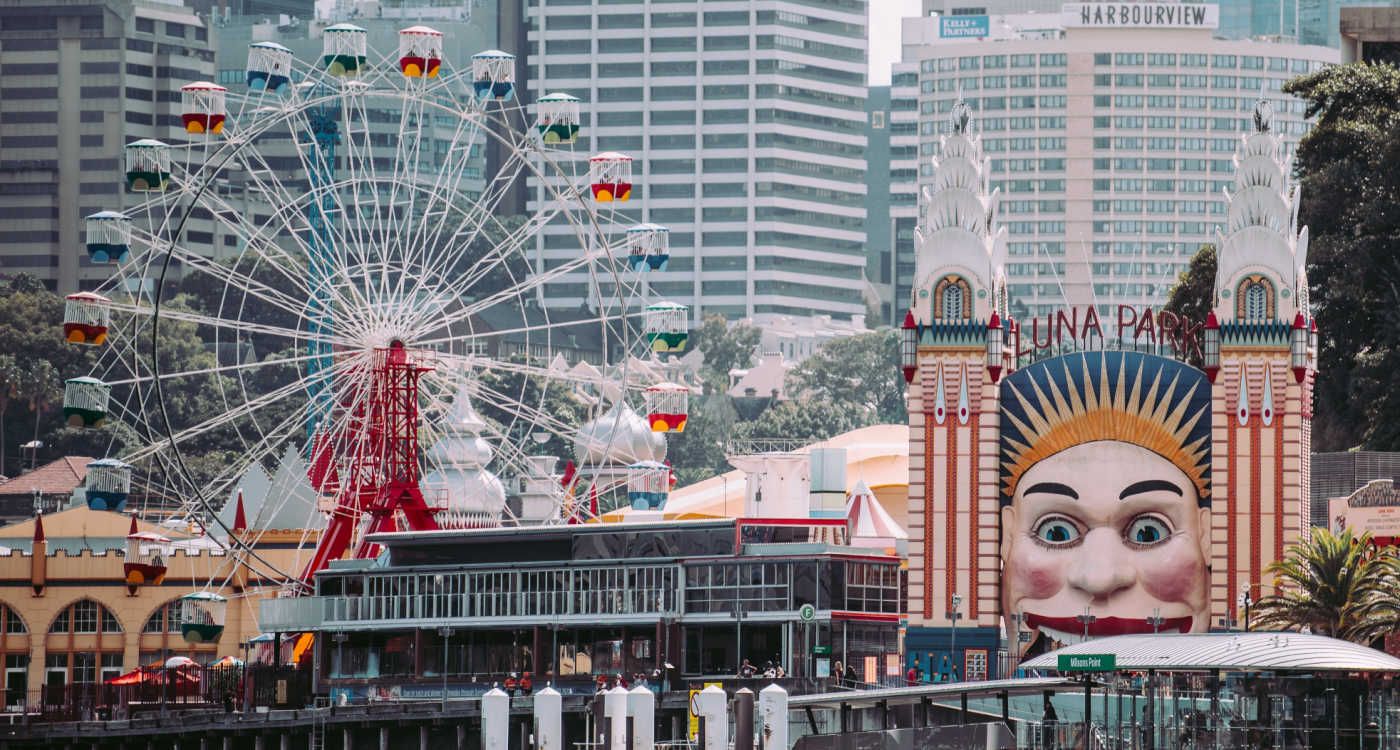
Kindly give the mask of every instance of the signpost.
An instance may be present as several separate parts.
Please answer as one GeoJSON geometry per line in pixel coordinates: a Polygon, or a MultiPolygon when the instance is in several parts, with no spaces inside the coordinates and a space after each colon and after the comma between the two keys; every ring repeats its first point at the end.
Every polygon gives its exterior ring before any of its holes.
{"type": "Polygon", "coordinates": [[[1091,707],[1092,690],[1091,675],[1096,672],[1108,672],[1116,670],[1116,654],[1059,654],[1057,666],[1060,672],[1084,672],[1085,705],[1084,709],[1083,748],[1089,750],[1090,745],[1091,707]]]}
{"type": "Polygon", "coordinates": [[[1107,672],[1116,670],[1116,654],[1089,654],[1059,655],[1058,660],[1058,670],[1064,672],[1107,672]]]}

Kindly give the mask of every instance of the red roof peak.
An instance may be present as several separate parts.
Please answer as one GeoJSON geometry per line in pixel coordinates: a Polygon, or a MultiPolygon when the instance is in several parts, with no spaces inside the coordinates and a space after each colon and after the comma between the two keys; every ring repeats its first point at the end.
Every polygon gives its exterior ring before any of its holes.
{"type": "Polygon", "coordinates": [[[243,493],[240,487],[237,495],[234,522],[232,531],[237,532],[245,531],[248,527],[243,499],[243,493]]]}
{"type": "Polygon", "coordinates": [[[43,527],[42,518],[42,513],[38,513],[35,518],[35,527],[33,539],[34,543],[46,542],[46,538],[43,527]]]}

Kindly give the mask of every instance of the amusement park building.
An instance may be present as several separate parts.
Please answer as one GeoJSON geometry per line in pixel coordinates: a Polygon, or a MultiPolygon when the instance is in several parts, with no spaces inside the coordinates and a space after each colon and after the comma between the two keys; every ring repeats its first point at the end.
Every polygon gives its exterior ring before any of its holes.
{"type": "MultiPolygon", "coordinates": [[[[122,152],[125,143],[140,138],[165,138],[181,133],[178,96],[168,97],[169,82],[211,79],[214,68],[214,52],[205,22],[180,4],[122,0],[89,0],[60,4],[39,4],[16,0],[4,0],[0,7],[0,185],[0,269],[7,274],[25,272],[36,276],[52,289],[68,293],[110,276],[110,269],[94,266],[83,252],[83,217],[105,210],[118,210],[135,199],[123,189],[122,152]]],[[[197,221],[189,229],[209,235],[207,246],[215,245],[210,229],[197,221]]]]}
{"type": "Polygon", "coordinates": [[[257,560],[245,554],[230,554],[223,543],[180,529],[135,520],[138,533],[162,537],[166,570],[162,584],[129,586],[124,573],[124,556],[133,520],[131,516],[79,505],[0,528],[0,649],[5,663],[5,710],[21,710],[48,701],[63,703],[73,690],[92,690],[104,680],[181,655],[204,665],[224,656],[246,657],[245,644],[262,632],[257,629],[256,598],[275,595],[281,583],[264,576],[268,564],[288,571],[297,567],[298,543],[308,532],[302,528],[278,530],[251,526],[238,532],[254,548],[257,560]],[[221,637],[215,643],[190,644],[181,635],[181,597],[193,591],[209,591],[229,599],[221,637]]]}
{"type": "MultiPolygon", "coordinates": [[[[603,215],[622,226],[649,221],[669,227],[672,257],[666,271],[648,271],[650,297],[688,305],[693,321],[710,312],[764,323],[773,316],[827,314],[844,320],[865,312],[862,289],[865,260],[865,172],[866,0],[788,0],[644,3],[637,1],[596,5],[543,2],[528,7],[530,86],[538,94],[565,92],[581,98],[589,115],[575,151],[580,162],[593,152],[616,151],[632,156],[633,198],[603,215]]],[[[599,296],[586,274],[570,274],[543,288],[543,304],[574,308],[599,296]]],[[[570,227],[557,226],[540,235],[536,270],[550,269],[578,254],[578,241],[570,227]]],[[[538,185],[532,183],[532,205],[539,205],[538,185]]]]}
{"type": "MultiPolygon", "coordinates": [[[[1016,310],[1024,290],[1007,271],[1018,259],[1005,224],[1021,220],[1010,212],[999,217],[986,179],[1007,142],[1002,130],[978,126],[1003,115],[984,106],[977,116],[963,102],[953,107],[935,155],[924,159],[933,177],[919,220],[916,280],[903,330],[902,366],[909,383],[909,629],[905,643],[910,661],[969,677],[996,674],[998,649],[1013,659],[1056,644],[1112,634],[1234,629],[1240,608],[1275,591],[1266,567],[1310,533],[1310,432],[1317,337],[1305,273],[1309,230],[1296,224],[1297,189],[1291,178],[1285,140],[1302,129],[1297,117],[1275,114],[1276,94],[1260,90],[1255,73],[1255,103],[1242,126],[1222,114],[1221,158],[1233,166],[1223,206],[1211,310],[1206,320],[1190,321],[1123,305],[1101,320],[1089,304],[1037,316],[1016,310]],[[1200,355],[1200,369],[1185,363],[1193,352],[1200,355]]],[[[1134,34],[1113,53],[1026,51],[1021,42],[972,46],[985,55],[961,57],[967,68],[986,62],[1027,65],[1042,79],[1069,75],[1044,69],[1064,66],[1082,76],[1236,77],[1180,71],[1183,64],[1289,67],[1287,59],[1194,52],[1208,44],[1183,31],[1134,34]]],[[[1187,142],[1199,136],[1113,129],[1117,114],[1108,114],[1103,132],[1082,122],[1057,138],[1187,142]]],[[[1146,152],[1150,160],[1191,161],[1161,145],[1146,152]]],[[[1167,122],[1196,116],[1179,113],[1142,116],[1167,122]]],[[[1088,165],[1071,163],[1066,172],[1089,179],[1088,165]]]]}
{"type": "Polygon", "coordinates": [[[893,172],[908,179],[893,185],[897,272],[896,303],[907,304],[913,269],[913,228],[920,208],[911,194],[932,184],[931,158],[947,128],[947,114],[959,96],[973,109],[990,163],[989,188],[1000,191],[999,217],[1008,234],[1006,270],[1014,311],[1036,315],[1064,306],[1160,305],[1173,281],[1202,243],[1218,243],[1216,230],[1226,218],[1223,189],[1231,185],[1239,136],[1252,128],[1251,111],[1262,90],[1269,98],[1286,155],[1307,130],[1302,101],[1280,93],[1284,81],[1340,59],[1336,49],[1290,43],[1214,38],[1213,4],[1198,28],[1135,27],[1081,20],[1075,4],[1063,13],[989,17],[984,28],[949,29],[937,18],[905,19],[903,61],[895,67],[892,146],[893,172]]]}

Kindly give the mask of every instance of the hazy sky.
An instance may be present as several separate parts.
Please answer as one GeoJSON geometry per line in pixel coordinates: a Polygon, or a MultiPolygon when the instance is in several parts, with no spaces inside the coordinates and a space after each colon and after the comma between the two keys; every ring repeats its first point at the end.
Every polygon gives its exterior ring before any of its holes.
{"type": "Polygon", "coordinates": [[[900,17],[920,15],[920,0],[869,0],[870,12],[869,78],[871,85],[887,85],[890,80],[890,64],[898,60],[900,53],[900,17]]]}

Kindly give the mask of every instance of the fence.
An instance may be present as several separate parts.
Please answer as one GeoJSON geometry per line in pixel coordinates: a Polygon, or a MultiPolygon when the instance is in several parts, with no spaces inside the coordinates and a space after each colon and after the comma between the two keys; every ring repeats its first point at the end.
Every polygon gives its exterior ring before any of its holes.
{"type": "Polygon", "coordinates": [[[7,697],[8,710],[46,722],[129,718],[142,713],[189,709],[255,710],[260,707],[277,708],[298,708],[308,705],[312,698],[310,669],[267,665],[208,667],[191,666],[169,668],[144,668],[124,676],[125,684],[78,683],[62,685],[47,685],[27,691],[23,698],[14,694],[7,697]]]}

